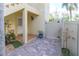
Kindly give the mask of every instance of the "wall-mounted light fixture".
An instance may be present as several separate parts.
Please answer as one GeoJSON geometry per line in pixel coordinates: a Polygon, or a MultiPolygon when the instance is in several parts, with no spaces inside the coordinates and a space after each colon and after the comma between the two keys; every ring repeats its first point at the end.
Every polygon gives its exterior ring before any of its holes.
{"type": "Polygon", "coordinates": [[[31,16],[31,20],[34,20],[34,18],[35,17],[31,16]]]}

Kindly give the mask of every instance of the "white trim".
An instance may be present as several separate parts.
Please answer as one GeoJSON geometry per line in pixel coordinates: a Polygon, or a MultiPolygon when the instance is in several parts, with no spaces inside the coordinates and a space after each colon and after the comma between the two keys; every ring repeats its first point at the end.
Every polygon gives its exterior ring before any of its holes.
{"type": "Polygon", "coordinates": [[[6,7],[6,6],[5,4],[4,12],[4,16],[6,16],[18,11],[24,8],[24,5],[22,4],[18,4],[20,5],[10,6],[8,7],[10,8],[6,7]]]}
{"type": "Polygon", "coordinates": [[[31,12],[37,15],[40,15],[40,10],[39,12],[36,8],[30,7],[32,6],[27,5],[27,11],[31,12]]]}
{"type": "Polygon", "coordinates": [[[21,3],[18,5],[12,6],[8,4],[9,6],[9,8],[5,6],[7,5],[5,4],[4,12],[4,16],[6,16],[18,11],[25,8],[28,10],[26,11],[29,11],[37,15],[41,14],[40,13],[37,9],[30,6],[26,4],[21,4],[21,3]]]}

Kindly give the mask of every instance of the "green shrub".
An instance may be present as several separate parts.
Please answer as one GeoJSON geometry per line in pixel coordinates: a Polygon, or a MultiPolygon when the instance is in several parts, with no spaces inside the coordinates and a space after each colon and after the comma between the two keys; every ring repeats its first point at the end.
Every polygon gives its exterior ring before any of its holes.
{"type": "Polygon", "coordinates": [[[16,48],[20,47],[21,45],[22,47],[22,43],[16,40],[16,36],[15,36],[14,32],[9,32],[9,33],[5,35],[5,41],[6,45],[11,44],[16,48]]]}
{"type": "Polygon", "coordinates": [[[5,35],[5,37],[6,45],[12,43],[10,42],[16,41],[16,37],[14,33],[13,32],[9,32],[9,33],[5,35]]]}

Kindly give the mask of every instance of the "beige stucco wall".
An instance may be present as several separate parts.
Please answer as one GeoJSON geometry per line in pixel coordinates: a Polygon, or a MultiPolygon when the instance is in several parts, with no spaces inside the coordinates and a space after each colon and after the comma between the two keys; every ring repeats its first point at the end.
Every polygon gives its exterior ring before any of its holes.
{"type": "MultiPolygon", "coordinates": [[[[37,9],[37,11],[38,9],[40,13],[41,14],[34,18],[34,19],[31,23],[32,26],[29,26],[32,28],[27,30],[30,30],[30,33],[33,34],[37,34],[39,30],[42,30],[45,34],[45,22],[47,18],[48,20],[48,4],[40,3],[34,3],[36,4],[32,3],[31,4],[27,4],[37,9]]],[[[29,19],[29,21],[30,21],[30,20],[29,19]]],[[[29,23],[29,22],[28,21],[28,23],[29,23]]]]}
{"type": "Polygon", "coordinates": [[[28,34],[33,34],[35,33],[31,33],[34,31],[32,26],[33,26],[34,21],[37,16],[36,14],[29,12],[27,14],[27,23],[28,29],[27,27],[28,31],[28,34]],[[32,18],[33,16],[33,20],[32,18]]]}

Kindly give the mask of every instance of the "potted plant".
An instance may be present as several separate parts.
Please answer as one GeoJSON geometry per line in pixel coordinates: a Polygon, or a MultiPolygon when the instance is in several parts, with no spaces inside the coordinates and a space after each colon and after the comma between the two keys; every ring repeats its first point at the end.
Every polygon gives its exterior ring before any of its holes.
{"type": "Polygon", "coordinates": [[[43,31],[39,30],[38,33],[38,38],[43,38],[43,31]]]}
{"type": "Polygon", "coordinates": [[[70,37],[70,32],[68,28],[66,28],[64,34],[64,35],[66,42],[66,48],[62,48],[62,52],[63,56],[70,56],[71,55],[70,51],[67,47],[67,42],[69,41],[67,41],[70,37]]]}
{"type": "Polygon", "coordinates": [[[62,48],[62,55],[65,56],[71,56],[70,50],[66,48],[62,48]]]}

